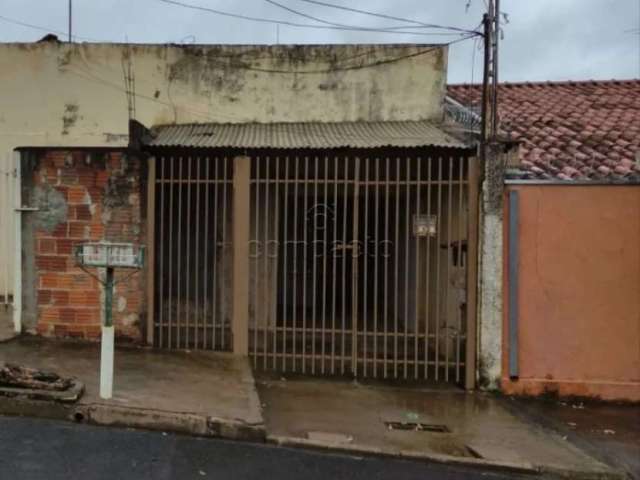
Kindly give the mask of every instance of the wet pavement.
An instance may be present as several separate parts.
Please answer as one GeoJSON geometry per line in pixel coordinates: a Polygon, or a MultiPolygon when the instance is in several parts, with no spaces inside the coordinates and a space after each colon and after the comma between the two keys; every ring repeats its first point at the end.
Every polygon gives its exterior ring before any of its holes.
{"type": "Polygon", "coordinates": [[[125,409],[184,414],[242,422],[249,425],[259,425],[263,423],[252,373],[247,359],[223,353],[212,353],[162,352],[139,348],[117,348],[115,354],[115,360],[113,397],[110,401],[99,398],[99,343],[48,340],[40,338],[23,336],[0,345],[0,362],[13,362],[20,365],[55,372],[66,377],[75,377],[84,383],[85,391],[79,405],[97,405],[125,409]]]}
{"type": "Polygon", "coordinates": [[[472,465],[482,470],[555,473],[576,478],[621,478],[620,471],[607,467],[604,463],[633,471],[637,434],[615,422],[617,413],[602,411],[599,425],[584,423],[584,436],[593,435],[592,442],[573,442],[584,421],[567,415],[579,415],[579,408],[538,412],[510,400],[482,393],[468,393],[447,385],[360,383],[343,379],[317,379],[257,374],[256,381],[248,359],[227,354],[154,351],[149,349],[128,347],[116,349],[114,398],[107,401],[98,398],[99,344],[49,340],[32,337],[22,337],[0,344],[0,360],[55,372],[63,376],[75,377],[85,383],[86,393],[78,403],[70,406],[20,398],[0,397],[0,413],[74,420],[93,424],[123,426],[265,442],[283,445],[329,450],[355,456],[393,456],[452,465],[472,465]],[[563,422],[576,430],[567,434],[555,427],[563,422]],[[593,454],[610,449],[611,455],[593,454]],[[629,452],[618,457],[618,449],[629,452]],[[559,420],[548,420],[556,414],[559,420]]]}
{"type": "Polygon", "coordinates": [[[368,447],[387,454],[423,453],[484,460],[498,464],[518,465],[533,470],[540,468],[550,472],[598,473],[607,471],[606,466],[580,450],[553,432],[518,418],[502,405],[502,401],[492,396],[479,393],[470,394],[454,388],[404,388],[377,385],[373,386],[354,382],[301,379],[296,378],[273,380],[266,376],[256,378],[268,434],[272,437],[304,439],[303,443],[311,441],[319,435],[331,435],[334,442],[368,447]],[[408,430],[395,429],[390,423],[410,425],[408,430]]]}
{"type": "Polygon", "coordinates": [[[175,480],[205,479],[262,480],[268,479],[317,480],[490,480],[527,479],[511,473],[503,474],[394,459],[323,453],[297,449],[282,448],[264,444],[255,444],[141,431],[79,425],[54,421],[4,417],[0,416],[0,479],[45,480],[89,479],[94,480],[175,480]]]}
{"type": "Polygon", "coordinates": [[[537,423],[554,430],[563,438],[603,461],[626,471],[632,478],[640,480],[640,405],[620,404],[550,399],[546,400],[518,399],[509,399],[512,409],[526,421],[537,423]]]}

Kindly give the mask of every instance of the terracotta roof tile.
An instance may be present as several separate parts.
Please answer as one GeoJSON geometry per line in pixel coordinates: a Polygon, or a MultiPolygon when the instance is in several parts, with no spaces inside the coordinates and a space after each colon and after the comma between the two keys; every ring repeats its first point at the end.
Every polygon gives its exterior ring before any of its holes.
{"type": "MultiPolygon", "coordinates": [[[[580,180],[640,180],[640,164],[635,160],[640,147],[640,80],[523,83],[504,83],[499,86],[499,110],[501,130],[521,142],[521,167],[529,178],[552,178],[580,180]]],[[[448,94],[460,103],[478,108],[481,100],[481,90],[479,85],[452,85],[448,87],[448,94]]]]}

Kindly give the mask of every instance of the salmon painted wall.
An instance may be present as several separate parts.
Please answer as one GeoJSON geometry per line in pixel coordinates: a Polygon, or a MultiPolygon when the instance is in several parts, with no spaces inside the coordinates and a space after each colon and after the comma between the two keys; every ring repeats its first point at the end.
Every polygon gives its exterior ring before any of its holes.
{"type": "Polygon", "coordinates": [[[576,396],[595,397],[607,400],[640,401],[640,186],[593,186],[519,185],[506,188],[519,191],[519,287],[518,291],[519,319],[519,376],[517,380],[509,378],[508,265],[508,197],[505,197],[504,262],[505,278],[502,381],[501,388],[506,394],[576,396]]]}

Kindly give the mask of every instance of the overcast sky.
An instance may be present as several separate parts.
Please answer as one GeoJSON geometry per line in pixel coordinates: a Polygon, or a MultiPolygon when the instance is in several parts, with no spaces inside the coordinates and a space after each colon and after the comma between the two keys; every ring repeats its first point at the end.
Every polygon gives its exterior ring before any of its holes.
{"type": "MultiPolygon", "coordinates": [[[[503,25],[504,39],[501,44],[500,76],[502,81],[518,81],[640,78],[640,0],[502,0],[502,10],[507,13],[509,22],[503,25]]],[[[73,0],[74,33],[79,36],[104,41],[155,43],[338,43],[437,43],[455,40],[456,36],[431,36],[315,29],[253,22],[167,4],[159,0],[73,0]]],[[[325,0],[326,2],[419,21],[471,29],[479,24],[485,7],[484,0],[344,0],[325,0]]],[[[6,18],[53,30],[67,32],[67,0],[1,0],[0,7],[0,42],[33,41],[44,35],[43,31],[7,22],[6,18]]],[[[204,6],[233,13],[306,24],[324,25],[261,0],[174,0],[183,3],[204,6]]],[[[396,21],[343,11],[298,0],[276,0],[279,4],[329,22],[375,28],[402,25],[396,21]]],[[[477,81],[481,78],[481,52],[471,39],[451,46],[449,61],[449,83],[477,81]]]]}

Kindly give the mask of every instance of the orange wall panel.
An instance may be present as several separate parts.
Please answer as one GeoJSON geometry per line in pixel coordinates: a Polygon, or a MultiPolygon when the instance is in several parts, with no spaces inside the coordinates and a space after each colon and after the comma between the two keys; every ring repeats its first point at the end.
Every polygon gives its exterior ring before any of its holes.
{"type": "Polygon", "coordinates": [[[552,393],[640,401],[640,186],[596,186],[518,185],[507,188],[519,190],[519,327],[518,338],[519,379],[508,379],[508,327],[508,205],[505,214],[505,297],[503,373],[502,390],[510,394],[533,394],[552,393]]]}

